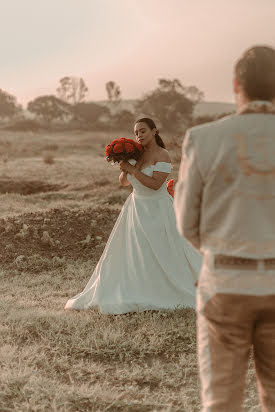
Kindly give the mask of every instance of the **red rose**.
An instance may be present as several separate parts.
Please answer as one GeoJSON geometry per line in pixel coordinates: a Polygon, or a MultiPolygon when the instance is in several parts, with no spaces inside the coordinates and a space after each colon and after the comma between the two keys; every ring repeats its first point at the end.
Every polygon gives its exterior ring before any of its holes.
{"type": "Polygon", "coordinates": [[[129,140],[123,137],[118,140],[121,142],[129,140]]]}
{"type": "Polygon", "coordinates": [[[142,151],[143,150],[143,146],[141,144],[137,143],[135,143],[136,146],[139,151],[142,151]]]}
{"type": "Polygon", "coordinates": [[[127,153],[133,152],[134,151],[134,147],[132,143],[127,143],[126,141],[125,145],[125,149],[127,153]]]}
{"type": "Polygon", "coordinates": [[[105,154],[107,158],[110,154],[112,150],[112,146],[110,144],[108,145],[107,145],[105,149],[105,154]]]}
{"type": "Polygon", "coordinates": [[[113,148],[114,153],[122,153],[123,151],[123,147],[121,143],[118,143],[114,145],[113,148]]]}
{"type": "Polygon", "coordinates": [[[111,144],[113,146],[116,144],[120,143],[119,139],[116,139],[112,141],[111,144]]]}
{"type": "Polygon", "coordinates": [[[173,197],[174,197],[174,181],[175,180],[171,179],[167,181],[167,190],[169,194],[173,197]]]}

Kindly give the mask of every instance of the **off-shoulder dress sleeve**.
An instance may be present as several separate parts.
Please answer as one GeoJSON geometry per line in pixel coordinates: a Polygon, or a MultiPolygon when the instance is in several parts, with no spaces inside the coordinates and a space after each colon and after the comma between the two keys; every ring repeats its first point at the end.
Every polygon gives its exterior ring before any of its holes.
{"type": "Polygon", "coordinates": [[[168,162],[157,162],[154,166],[153,170],[155,171],[167,173],[170,173],[172,168],[172,164],[168,162]]]}

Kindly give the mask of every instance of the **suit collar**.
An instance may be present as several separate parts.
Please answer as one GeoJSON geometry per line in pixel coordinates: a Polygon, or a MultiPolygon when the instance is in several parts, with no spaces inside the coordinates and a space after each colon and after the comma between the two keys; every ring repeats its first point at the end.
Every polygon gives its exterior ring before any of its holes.
{"type": "Polygon", "coordinates": [[[275,105],[271,101],[261,100],[254,100],[246,104],[242,105],[237,111],[238,114],[259,113],[270,114],[275,114],[275,105]]]}

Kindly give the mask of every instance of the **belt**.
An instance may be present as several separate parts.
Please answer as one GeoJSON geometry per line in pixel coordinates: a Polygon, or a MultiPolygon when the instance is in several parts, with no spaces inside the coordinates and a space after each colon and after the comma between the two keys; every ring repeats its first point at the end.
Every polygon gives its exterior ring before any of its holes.
{"type": "Polygon", "coordinates": [[[248,270],[256,270],[260,269],[267,270],[275,269],[275,258],[256,259],[250,258],[246,258],[234,256],[220,255],[215,255],[214,260],[214,267],[218,269],[219,268],[237,269],[248,270]]]}

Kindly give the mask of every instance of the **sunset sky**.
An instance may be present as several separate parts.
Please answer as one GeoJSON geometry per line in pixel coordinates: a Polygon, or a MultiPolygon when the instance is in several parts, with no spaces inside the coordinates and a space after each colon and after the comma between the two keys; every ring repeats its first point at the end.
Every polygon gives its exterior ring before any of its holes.
{"type": "Polygon", "coordinates": [[[99,100],[106,99],[105,83],[110,80],[115,81],[121,88],[123,98],[137,98],[156,87],[158,78],[179,78],[185,86],[195,85],[204,91],[207,101],[232,102],[234,98],[231,87],[233,63],[245,49],[254,44],[268,44],[275,47],[275,0],[21,0],[0,1],[1,22],[0,26],[1,74],[0,88],[16,96],[19,103],[24,104],[41,94],[55,94],[59,79],[66,75],[82,76],[89,89],[88,100],[99,100]]]}

